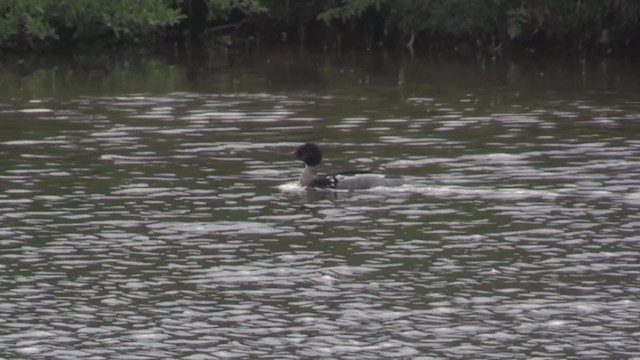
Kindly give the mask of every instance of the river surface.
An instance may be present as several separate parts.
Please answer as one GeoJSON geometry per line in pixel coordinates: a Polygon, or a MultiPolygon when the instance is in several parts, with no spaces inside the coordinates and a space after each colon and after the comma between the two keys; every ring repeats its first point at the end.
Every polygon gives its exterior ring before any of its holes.
{"type": "Polygon", "coordinates": [[[0,67],[0,320],[0,358],[67,359],[371,358],[460,359],[640,359],[640,69],[630,61],[524,61],[415,58],[377,54],[325,55],[285,50],[227,54],[188,60],[147,55],[4,63],[0,67]],[[322,170],[372,169],[403,179],[404,185],[349,192],[305,190],[295,183],[302,166],[286,154],[304,141],[320,142],[325,152],[322,170]]]}

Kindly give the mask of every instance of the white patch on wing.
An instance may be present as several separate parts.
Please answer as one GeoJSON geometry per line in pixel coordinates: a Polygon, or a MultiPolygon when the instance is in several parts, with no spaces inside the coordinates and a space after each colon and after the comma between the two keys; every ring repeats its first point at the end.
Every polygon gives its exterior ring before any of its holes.
{"type": "Polygon", "coordinates": [[[337,189],[365,189],[373,187],[382,186],[388,185],[387,179],[383,175],[375,174],[357,174],[352,176],[336,175],[336,179],[338,180],[337,189]]]}

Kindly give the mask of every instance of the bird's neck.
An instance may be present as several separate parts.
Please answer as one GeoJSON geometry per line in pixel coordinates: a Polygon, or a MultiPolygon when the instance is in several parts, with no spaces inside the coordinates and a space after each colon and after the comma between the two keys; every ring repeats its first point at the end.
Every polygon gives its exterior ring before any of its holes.
{"type": "Polygon", "coordinates": [[[309,186],[314,178],[318,175],[317,174],[315,170],[315,167],[307,165],[306,165],[300,176],[299,181],[302,186],[309,186]]]}

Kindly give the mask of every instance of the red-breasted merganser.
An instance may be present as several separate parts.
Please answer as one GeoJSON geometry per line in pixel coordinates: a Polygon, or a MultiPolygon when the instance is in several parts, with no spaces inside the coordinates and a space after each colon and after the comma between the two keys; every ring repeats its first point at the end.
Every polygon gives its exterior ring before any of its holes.
{"type": "Polygon", "coordinates": [[[390,186],[388,178],[387,180],[384,175],[375,174],[367,171],[348,171],[327,175],[317,175],[315,168],[322,160],[322,151],[316,144],[310,143],[305,143],[297,148],[294,154],[297,159],[305,162],[305,167],[299,178],[300,185],[308,187],[344,189],[354,190],[359,189],[366,189],[379,186],[390,186]]]}

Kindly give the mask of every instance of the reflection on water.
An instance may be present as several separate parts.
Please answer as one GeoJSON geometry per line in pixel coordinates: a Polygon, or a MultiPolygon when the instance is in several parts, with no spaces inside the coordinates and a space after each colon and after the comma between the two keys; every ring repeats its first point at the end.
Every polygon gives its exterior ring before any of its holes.
{"type": "MultiPolygon", "coordinates": [[[[0,98],[0,220],[0,354],[8,358],[211,358],[234,357],[283,358],[562,358],[591,359],[630,358],[638,353],[640,188],[640,103],[631,72],[594,74],[579,68],[556,79],[552,65],[544,73],[521,71],[478,65],[457,76],[462,64],[415,60],[407,65],[405,84],[397,85],[397,71],[376,71],[394,64],[322,62],[310,55],[289,73],[265,71],[245,64],[219,68],[215,76],[239,82],[234,86],[178,80],[167,89],[154,86],[163,79],[127,85],[124,74],[109,86],[87,87],[83,75],[71,74],[61,93],[32,97],[37,91],[27,87],[0,98]],[[301,167],[283,154],[304,141],[318,141],[326,148],[323,169],[369,168],[405,178],[405,185],[349,192],[302,189],[294,182],[301,167]],[[313,76],[300,84],[291,82],[310,68],[313,76]]],[[[183,69],[171,67],[170,75],[179,80],[183,69]]]]}

